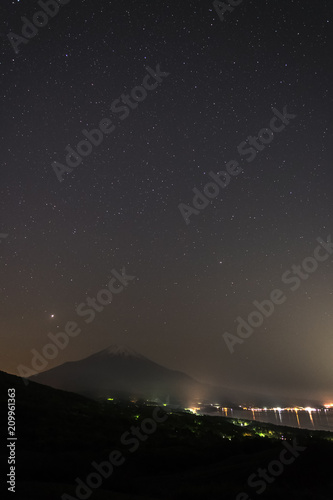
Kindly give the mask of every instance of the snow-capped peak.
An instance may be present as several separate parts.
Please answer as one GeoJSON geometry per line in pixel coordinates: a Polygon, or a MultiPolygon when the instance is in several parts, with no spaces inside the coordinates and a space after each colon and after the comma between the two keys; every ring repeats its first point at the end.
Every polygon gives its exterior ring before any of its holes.
{"type": "Polygon", "coordinates": [[[141,358],[142,356],[134,350],[127,347],[128,346],[120,345],[111,345],[103,351],[102,350],[103,354],[126,357],[134,357],[141,358]]]}

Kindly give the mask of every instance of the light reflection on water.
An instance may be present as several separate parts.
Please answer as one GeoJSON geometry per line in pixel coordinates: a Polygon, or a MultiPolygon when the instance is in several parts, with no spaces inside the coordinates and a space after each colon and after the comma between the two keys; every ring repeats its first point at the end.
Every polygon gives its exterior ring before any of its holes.
{"type": "Polygon", "coordinates": [[[224,416],[241,419],[254,420],[260,422],[270,423],[278,425],[282,425],[301,428],[319,430],[324,430],[333,432],[333,409],[302,410],[298,409],[296,410],[292,409],[286,410],[281,409],[269,410],[254,410],[252,409],[242,410],[227,408],[222,408],[221,414],[224,416]]]}

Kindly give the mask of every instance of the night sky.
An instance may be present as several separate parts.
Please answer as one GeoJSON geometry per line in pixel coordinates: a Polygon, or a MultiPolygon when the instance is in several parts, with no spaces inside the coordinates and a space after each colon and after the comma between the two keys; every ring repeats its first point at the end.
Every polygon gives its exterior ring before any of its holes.
{"type": "MultiPolygon", "coordinates": [[[[331,0],[246,0],[225,13],[223,22],[210,1],[143,1],[69,0],[27,43],[19,42],[16,53],[7,35],[11,32],[22,37],[23,16],[30,20],[41,8],[35,0],[1,1],[1,202],[0,237],[1,337],[0,370],[16,374],[19,363],[31,368],[32,348],[40,352],[49,341],[47,334],[63,331],[67,321],[76,321],[82,330],[46,368],[85,357],[112,344],[125,344],[168,368],[181,370],[203,382],[269,394],[333,399],[333,254],[294,290],[280,279],[284,273],[313,255],[319,239],[326,240],[333,231],[332,188],[332,46],[333,6],[331,0]],[[276,287],[284,292],[286,299],[231,355],[222,334],[236,334],[236,317],[246,318],[255,309],[253,302],[266,300],[276,287]],[[81,131],[96,129],[104,118],[110,119],[115,129],[59,182],[52,162],[65,164],[66,148],[86,139],[81,131]],[[194,211],[187,225],[178,205],[193,206],[194,187],[203,193],[204,185],[232,159],[243,169],[204,209],[194,211]],[[76,308],[109,284],[112,270],[136,277],[88,324],[76,314],[76,308]],[[282,113],[284,107],[294,116],[250,162],[250,154],[240,156],[237,147],[271,123],[274,108],[282,113]],[[165,75],[140,103],[132,100],[128,115],[111,110],[112,103],[141,85],[145,76],[158,67],[165,75]]],[[[149,86],[156,80],[150,75],[149,86]]]]}

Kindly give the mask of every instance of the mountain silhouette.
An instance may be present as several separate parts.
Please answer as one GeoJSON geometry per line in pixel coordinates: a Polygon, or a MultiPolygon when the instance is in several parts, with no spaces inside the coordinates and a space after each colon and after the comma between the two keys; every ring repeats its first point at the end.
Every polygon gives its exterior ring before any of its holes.
{"type": "Polygon", "coordinates": [[[78,393],[93,398],[105,398],[123,395],[152,399],[167,400],[171,402],[180,402],[184,403],[203,396],[205,392],[205,386],[182,372],[169,369],[154,362],[126,346],[112,345],[107,348],[79,361],[68,362],[29,378],[30,380],[59,389],[78,393]]]}

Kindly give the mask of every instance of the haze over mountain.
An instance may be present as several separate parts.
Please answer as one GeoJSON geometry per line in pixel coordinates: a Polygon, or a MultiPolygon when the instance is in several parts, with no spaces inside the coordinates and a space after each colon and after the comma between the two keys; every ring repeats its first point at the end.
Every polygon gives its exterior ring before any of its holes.
{"type": "Polygon", "coordinates": [[[181,371],[169,369],[147,358],[129,347],[121,345],[112,345],[107,348],[81,360],[65,363],[34,376],[30,377],[30,380],[59,389],[77,393],[94,399],[118,396],[160,400],[162,402],[179,403],[183,406],[193,405],[197,400],[218,403],[224,406],[230,406],[241,404],[256,406],[291,406],[295,405],[306,406],[318,406],[321,402],[296,398],[284,397],[276,398],[269,394],[263,394],[236,390],[228,387],[218,387],[201,383],[181,371]]]}

